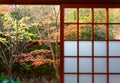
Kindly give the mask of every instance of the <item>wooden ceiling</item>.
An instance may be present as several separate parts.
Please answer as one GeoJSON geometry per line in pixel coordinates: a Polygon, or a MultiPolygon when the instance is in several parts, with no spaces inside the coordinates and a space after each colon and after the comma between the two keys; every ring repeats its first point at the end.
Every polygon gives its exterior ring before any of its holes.
{"type": "Polygon", "coordinates": [[[95,4],[120,4],[120,0],[0,0],[0,4],[77,4],[75,3],[80,4],[92,4],[90,3],[95,4]]]}

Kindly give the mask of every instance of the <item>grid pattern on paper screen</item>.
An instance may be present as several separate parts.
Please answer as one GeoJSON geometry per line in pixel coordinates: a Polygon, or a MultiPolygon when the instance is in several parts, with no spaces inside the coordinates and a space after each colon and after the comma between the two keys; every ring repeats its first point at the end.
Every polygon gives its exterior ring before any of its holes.
{"type": "Polygon", "coordinates": [[[120,81],[120,43],[119,39],[120,39],[119,35],[120,31],[120,16],[119,18],[120,12],[120,8],[82,8],[78,6],[73,8],[67,7],[67,6],[62,8],[62,13],[63,11],[62,17],[63,17],[62,21],[63,33],[64,31],[63,37],[64,37],[62,42],[63,44],[63,70],[64,83],[119,83],[120,81]]]}

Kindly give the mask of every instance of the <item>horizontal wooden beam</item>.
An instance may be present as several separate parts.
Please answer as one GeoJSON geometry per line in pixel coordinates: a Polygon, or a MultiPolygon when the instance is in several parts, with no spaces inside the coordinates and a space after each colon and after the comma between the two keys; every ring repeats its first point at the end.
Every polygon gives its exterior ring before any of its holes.
{"type": "Polygon", "coordinates": [[[80,4],[120,4],[120,0],[0,0],[0,4],[77,4],[75,3],[80,4]]]}

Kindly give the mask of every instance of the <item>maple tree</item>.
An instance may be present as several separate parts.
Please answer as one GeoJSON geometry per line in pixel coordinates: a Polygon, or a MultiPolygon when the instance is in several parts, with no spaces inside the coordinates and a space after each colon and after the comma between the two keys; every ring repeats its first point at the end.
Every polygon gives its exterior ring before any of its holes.
{"type": "MultiPolygon", "coordinates": [[[[50,50],[51,59],[53,63],[52,62],[55,71],[56,77],[58,81],[57,82],[59,83],[60,81],[59,69],[60,63],[60,43],[59,45],[60,39],[60,30],[59,21],[60,23],[59,18],[59,10],[57,9],[53,6],[49,7],[48,9],[44,9],[45,7],[43,6],[43,10],[39,11],[39,8],[35,9],[37,10],[33,9],[36,7],[32,7],[32,9],[27,12],[31,17],[35,18],[34,19],[30,21],[34,23],[31,24],[31,26],[37,30],[38,37],[39,39],[37,40],[40,45],[44,45],[46,46],[48,50],[50,50]],[[37,13],[35,12],[41,12],[39,13],[35,14],[37,13]],[[42,17],[40,16],[43,15],[42,17]],[[48,13],[49,12],[51,13],[48,13]],[[35,20],[35,23],[34,21],[35,20]]],[[[35,63],[38,65],[42,65],[40,64],[41,62],[39,59],[38,62],[35,63]]],[[[27,7],[26,6],[26,11],[27,11],[27,7]]],[[[35,58],[34,60],[36,60],[35,58]]],[[[24,9],[24,6],[23,7],[24,9]]]]}

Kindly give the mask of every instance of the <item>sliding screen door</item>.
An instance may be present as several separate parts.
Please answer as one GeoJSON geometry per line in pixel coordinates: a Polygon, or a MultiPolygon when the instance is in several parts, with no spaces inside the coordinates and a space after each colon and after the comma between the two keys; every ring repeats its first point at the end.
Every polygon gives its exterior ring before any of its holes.
{"type": "Polygon", "coordinates": [[[112,8],[112,6],[105,7],[105,4],[104,6],[100,5],[99,6],[95,5],[69,5],[62,5],[61,21],[61,44],[62,56],[61,60],[62,66],[61,64],[62,70],[61,74],[62,72],[61,78],[64,79],[60,82],[67,83],[120,83],[120,35],[120,8],[112,8]]]}

